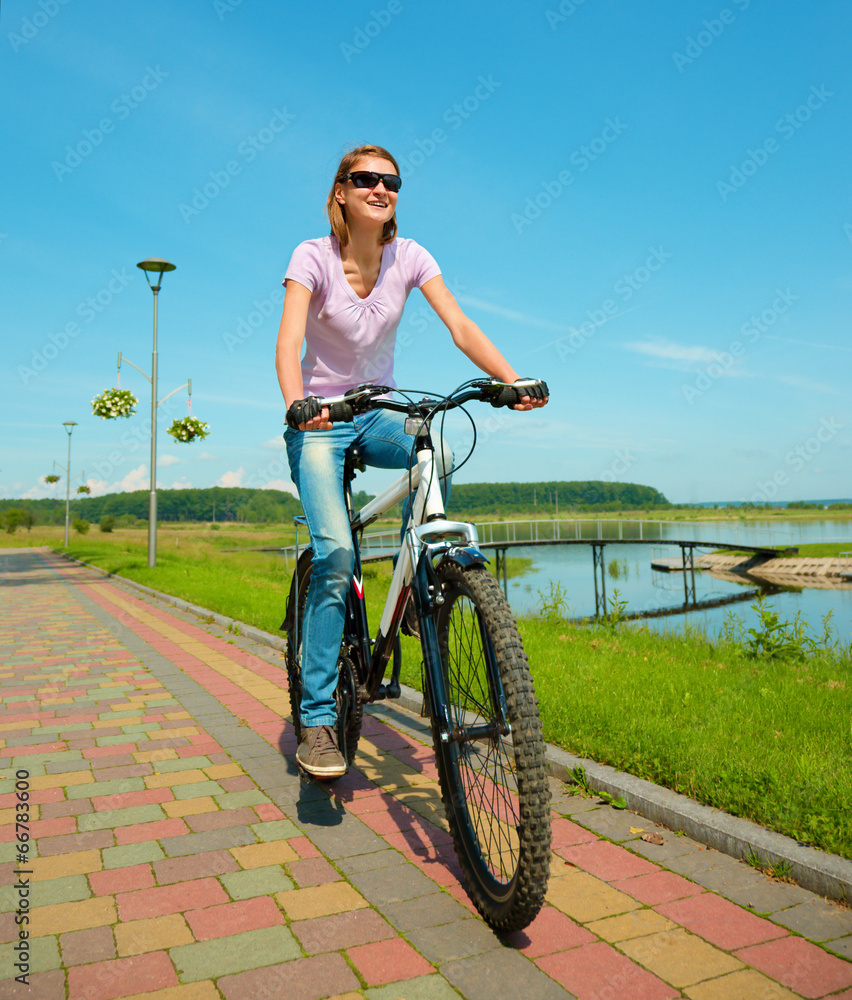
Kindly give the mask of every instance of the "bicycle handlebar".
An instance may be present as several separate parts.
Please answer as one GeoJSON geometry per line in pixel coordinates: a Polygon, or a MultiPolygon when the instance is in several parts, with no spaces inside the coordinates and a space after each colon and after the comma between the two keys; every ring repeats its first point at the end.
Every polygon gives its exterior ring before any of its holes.
{"type": "Polygon", "coordinates": [[[439,412],[457,408],[473,400],[488,402],[495,407],[511,407],[519,403],[522,397],[548,398],[549,394],[546,382],[530,378],[513,383],[506,383],[495,379],[479,380],[464,389],[443,399],[424,399],[417,401],[401,401],[387,398],[386,394],[393,391],[390,387],[363,384],[339,397],[317,398],[318,406],[328,408],[330,422],[352,422],[354,415],[377,409],[385,409],[426,418],[439,412]],[[530,388],[534,392],[524,392],[530,388]]]}

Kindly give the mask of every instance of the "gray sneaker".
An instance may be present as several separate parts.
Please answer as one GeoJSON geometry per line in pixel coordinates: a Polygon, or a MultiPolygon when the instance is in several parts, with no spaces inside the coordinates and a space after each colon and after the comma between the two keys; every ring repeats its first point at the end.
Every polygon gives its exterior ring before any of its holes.
{"type": "Polygon", "coordinates": [[[301,732],[302,738],[296,754],[298,763],[309,775],[321,779],[329,780],[344,776],[348,768],[345,760],[338,747],[336,732],[332,726],[319,726],[317,727],[302,727],[301,732]]]}

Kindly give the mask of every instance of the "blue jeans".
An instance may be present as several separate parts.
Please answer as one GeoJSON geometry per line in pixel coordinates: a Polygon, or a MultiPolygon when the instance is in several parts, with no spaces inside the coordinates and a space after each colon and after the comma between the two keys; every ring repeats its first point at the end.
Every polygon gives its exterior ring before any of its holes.
{"type": "MultiPolygon", "coordinates": [[[[404,432],[405,415],[383,410],[355,416],[353,423],[335,423],[331,431],[297,431],[287,428],[285,439],[292,478],[298,490],[308,525],[314,554],[311,584],[308,593],[302,631],[302,680],[301,725],[305,727],[335,725],[337,718],[334,694],[337,682],[339,649],[342,641],[346,595],[354,568],[354,550],[342,486],[344,455],[349,445],[356,441],[366,464],[379,468],[406,469],[417,462],[411,451],[415,439],[404,432]]],[[[452,455],[436,432],[433,438],[437,463],[452,469],[452,455]]],[[[403,526],[408,522],[409,505],[406,500],[403,511],[403,526]]]]}

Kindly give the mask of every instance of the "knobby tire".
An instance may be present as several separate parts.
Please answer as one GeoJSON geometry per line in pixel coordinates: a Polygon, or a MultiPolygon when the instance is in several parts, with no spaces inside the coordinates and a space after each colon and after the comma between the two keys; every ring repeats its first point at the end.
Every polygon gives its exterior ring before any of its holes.
{"type": "Polygon", "coordinates": [[[438,567],[445,601],[436,608],[438,639],[452,727],[459,731],[471,726],[491,725],[491,733],[447,743],[441,741],[437,718],[431,721],[444,807],[456,850],[474,904],[491,927],[504,932],[527,927],[543,906],[550,866],[550,796],[539,713],[526,655],[511,611],[495,578],[482,565],[464,566],[448,560],[438,567]],[[511,732],[500,734],[501,701],[511,732]]]}

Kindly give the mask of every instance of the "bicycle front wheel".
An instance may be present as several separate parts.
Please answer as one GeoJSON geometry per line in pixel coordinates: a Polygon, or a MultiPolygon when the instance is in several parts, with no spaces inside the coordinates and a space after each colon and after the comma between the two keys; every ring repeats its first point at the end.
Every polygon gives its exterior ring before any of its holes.
{"type": "Polygon", "coordinates": [[[433,736],[445,809],[455,847],[474,904],[490,925],[505,932],[528,926],[543,905],[549,872],[550,850],[549,790],[539,714],[527,660],[514,618],[495,578],[481,564],[467,567],[448,561],[438,567],[444,601],[436,610],[438,641],[448,701],[452,740],[441,741],[437,720],[433,718],[433,736]]]}

